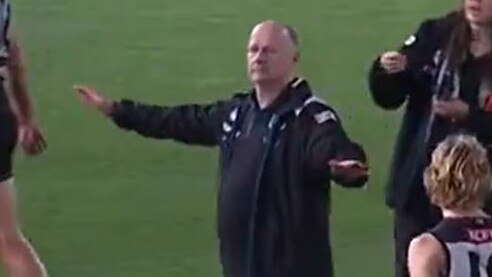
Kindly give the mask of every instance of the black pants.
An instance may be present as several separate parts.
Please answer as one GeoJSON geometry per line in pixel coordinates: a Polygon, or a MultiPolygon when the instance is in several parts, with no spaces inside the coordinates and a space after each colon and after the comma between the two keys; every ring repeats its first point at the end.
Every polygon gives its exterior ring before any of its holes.
{"type": "Polygon", "coordinates": [[[15,117],[8,111],[0,110],[0,182],[4,181],[12,177],[13,173],[13,155],[16,144],[17,136],[17,129],[15,117]]]}
{"type": "Polygon", "coordinates": [[[407,205],[406,209],[399,211],[394,211],[394,237],[395,271],[395,277],[409,277],[407,262],[408,247],[413,238],[425,232],[435,226],[442,219],[440,211],[437,207],[430,205],[429,200],[421,190],[411,198],[409,205],[407,205]]]}

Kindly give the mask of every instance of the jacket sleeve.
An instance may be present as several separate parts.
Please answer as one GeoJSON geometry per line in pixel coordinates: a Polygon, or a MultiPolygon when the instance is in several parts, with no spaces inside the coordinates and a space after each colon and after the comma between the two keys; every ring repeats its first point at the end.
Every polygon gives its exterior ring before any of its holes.
{"type": "Polygon", "coordinates": [[[330,110],[326,110],[315,115],[313,120],[310,121],[311,131],[308,136],[307,143],[307,154],[310,174],[314,174],[314,178],[322,180],[323,183],[327,183],[331,180],[345,187],[361,187],[368,181],[367,177],[360,178],[356,180],[350,180],[342,176],[332,176],[330,170],[329,161],[334,160],[356,160],[366,164],[366,156],[364,151],[361,146],[349,139],[342,127],[342,126],[334,112],[330,110]]]}
{"type": "Polygon", "coordinates": [[[173,139],[177,141],[189,144],[195,144],[209,146],[217,146],[220,126],[223,116],[230,104],[230,101],[219,102],[205,105],[197,105],[197,104],[168,107],[138,103],[130,100],[123,100],[114,103],[110,115],[110,117],[117,126],[125,130],[134,131],[142,136],[160,139],[173,139]]]}
{"type": "Polygon", "coordinates": [[[382,67],[379,61],[379,56],[373,63],[369,73],[369,86],[373,100],[376,104],[385,109],[397,109],[406,101],[407,97],[416,98],[426,97],[430,92],[430,79],[425,76],[422,72],[427,64],[432,63],[436,51],[439,47],[440,33],[437,29],[435,20],[429,20],[422,23],[415,34],[409,37],[398,51],[407,57],[407,67],[405,71],[394,74],[388,74],[382,67]]]}

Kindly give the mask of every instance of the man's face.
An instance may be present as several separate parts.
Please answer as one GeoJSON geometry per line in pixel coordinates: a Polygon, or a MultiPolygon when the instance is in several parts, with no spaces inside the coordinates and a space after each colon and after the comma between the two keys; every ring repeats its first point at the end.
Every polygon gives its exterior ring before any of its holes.
{"type": "Polygon", "coordinates": [[[285,28],[277,24],[267,22],[256,26],[251,33],[248,45],[247,52],[248,73],[250,79],[254,84],[283,82],[291,76],[297,62],[297,49],[287,34],[285,28]]]}
{"type": "Polygon", "coordinates": [[[471,23],[478,25],[486,25],[492,23],[492,0],[464,0],[464,9],[467,20],[471,23]]]}

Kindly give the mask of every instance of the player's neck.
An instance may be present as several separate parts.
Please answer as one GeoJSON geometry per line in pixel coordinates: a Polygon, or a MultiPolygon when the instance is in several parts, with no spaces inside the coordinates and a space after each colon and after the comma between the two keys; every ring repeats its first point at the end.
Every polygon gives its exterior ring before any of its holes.
{"type": "Polygon", "coordinates": [[[474,208],[476,209],[462,210],[442,209],[442,214],[444,218],[453,218],[472,217],[486,217],[488,216],[483,210],[479,208],[474,208]]]}

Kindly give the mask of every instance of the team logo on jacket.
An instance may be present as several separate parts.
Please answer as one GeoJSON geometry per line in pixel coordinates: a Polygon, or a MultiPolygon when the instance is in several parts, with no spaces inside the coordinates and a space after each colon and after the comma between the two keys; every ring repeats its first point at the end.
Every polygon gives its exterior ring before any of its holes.
{"type": "Polygon", "coordinates": [[[318,124],[321,124],[330,120],[337,121],[337,119],[335,115],[332,111],[328,110],[327,110],[314,115],[314,118],[318,124]]]}
{"type": "Polygon", "coordinates": [[[226,122],[223,122],[223,126],[221,127],[223,127],[223,131],[227,133],[231,132],[232,130],[232,126],[226,122]]]}

